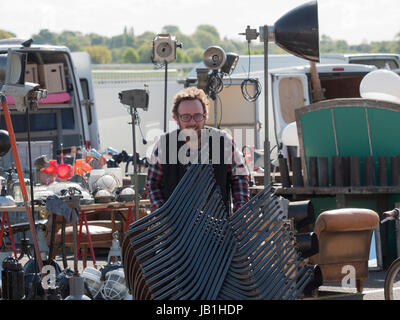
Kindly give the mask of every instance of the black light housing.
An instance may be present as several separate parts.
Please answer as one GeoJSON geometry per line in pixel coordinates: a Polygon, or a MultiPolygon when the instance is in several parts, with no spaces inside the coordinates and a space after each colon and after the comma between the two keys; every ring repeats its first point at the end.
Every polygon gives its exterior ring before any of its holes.
{"type": "Polygon", "coordinates": [[[239,55],[238,55],[235,53],[231,52],[226,54],[226,59],[225,63],[221,68],[221,72],[228,74],[231,74],[234,70],[235,69],[239,59],[239,55]]]}
{"type": "Polygon", "coordinates": [[[290,11],[277,20],[273,27],[274,39],[275,43],[283,49],[299,57],[312,61],[319,62],[319,34],[317,1],[312,1],[295,8],[290,11]]]}

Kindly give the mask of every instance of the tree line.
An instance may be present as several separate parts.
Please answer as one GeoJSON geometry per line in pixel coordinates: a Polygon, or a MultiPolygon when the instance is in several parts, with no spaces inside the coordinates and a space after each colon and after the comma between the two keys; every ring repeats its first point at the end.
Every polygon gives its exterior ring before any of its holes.
{"type": "MultiPolygon", "coordinates": [[[[118,63],[150,63],[152,54],[152,40],[158,35],[150,30],[136,36],[133,28],[125,27],[121,34],[110,37],[103,36],[95,33],[85,34],[81,32],[66,30],[60,33],[52,32],[46,28],[31,36],[35,44],[42,44],[65,45],[72,51],[87,51],[90,55],[93,63],[99,64],[118,63]]],[[[250,49],[250,54],[263,54],[263,45],[258,41],[254,41],[250,44],[250,48],[245,40],[241,41],[221,37],[217,29],[213,25],[198,25],[193,34],[187,35],[181,32],[178,26],[172,25],[165,25],[160,32],[174,35],[178,43],[182,43],[182,49],[178,48],[176,62],[181,63],[200,62],[203,57],[204,50],[210,46],[218,45],[228,52],[234,52],[238,54],[248,54],[250,49]]],[[[350,45],[344,40],[335,40],[325,34],[320,37],[320,53],[400,53],[400,31],[392,41],[383,41],[365,42],[355,45],[350,45]]],[[[269,44],[269,54],[279,54],[286,52],[274,44],[269,44]]],[[[0,29],[0,39],[16,37],[15,33],[0,29]]]]}

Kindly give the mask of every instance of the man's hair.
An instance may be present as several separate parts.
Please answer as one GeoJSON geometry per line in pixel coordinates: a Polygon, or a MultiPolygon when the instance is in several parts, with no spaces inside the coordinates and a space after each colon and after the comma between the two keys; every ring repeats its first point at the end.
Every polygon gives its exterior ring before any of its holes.
{"type": "Polygon", "coordinates": [[[180,91],[176,94],[173,100],[173,106],[171,111],[172,115],[178,115],[178,109],[179,105],[182,101],[189,100],[196,100],[196,99],[200,101],[203,107],[203,113],[208,114],[209,105],[209,101],[206,94],[205,93],[202,89],[198,89],[197,87],[187,87],[180,91]]]}

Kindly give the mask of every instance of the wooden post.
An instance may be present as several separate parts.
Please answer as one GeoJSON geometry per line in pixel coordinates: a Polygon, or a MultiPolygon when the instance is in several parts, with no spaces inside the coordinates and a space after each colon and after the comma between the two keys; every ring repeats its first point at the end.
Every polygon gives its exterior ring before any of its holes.
{"type": "Polygon", "coordinates": [[[299,157],[294,157],[293,160],[293,186],[296,187],[302,187],[304,186],[304,182],[302,174],[301,158],[299,157]]]}
{"type": "Polygon", "coordinates": [[[392,186],[396,186],[400,185],[400,157],[398,156],[392,156],[391,159],[391,184],[392,186]]]}
{"type": "Polygon", "coordinates": [[[351,157],[350,158],[350,185],[353,186],[359,186],[361,185],[360,168],[360,158],[357,156],[353,156],[351,157]]]}
{"type": "Polygon", "coordinates": [[[282,157],[280,158],[279,159],[279,165],[280,173],[282,181],[282,187],[290,187],[291,185],[288,169],[288,166],[286,158],[282,157]]]}
{"type": "Polygon", "coordinates": [[[333,164],[335,172],[335,186],[344,186],[344,164],[343,157],[337,156],[338,157],[334,157],[334,162],[333,164]]]}
{"type": "Polygon", "coordinates": [[[367,156],[365,157],[364,158],[364,185],[367,186],[372,186],[376,185],[375,171],[374,164],[373,156],[367,156]]]}
{"type": "Polygon", "coordinates": [[[317,158],[315,157],[310,157],[309,160],[309,164],[308,168],[309,170],[308,181],[308,185],[312,187],[318,186],[318,175],[317,158]]]}
{"type": "Polygon", "coordinates": [[[317,73],[316,65],[314,61],[309,61],[311,78],[312,89],[312,93],[313,101],[314,103],[319,101],[324,100],[324,97],[318,72],[317,73]]]}
{"type": "Polygon", "coordinates": [[[319,157],[318,159],[319,177],[319,186],[329,186],[329,171],[328,158],[326,157],[319,157]]]}
{"type": "Polygon", "coordinates": [[[388,185],[387,168],[387,158],[383,156],[380,156],[378,159],[378,182],[379,186],[386,186],[388,185]]]}

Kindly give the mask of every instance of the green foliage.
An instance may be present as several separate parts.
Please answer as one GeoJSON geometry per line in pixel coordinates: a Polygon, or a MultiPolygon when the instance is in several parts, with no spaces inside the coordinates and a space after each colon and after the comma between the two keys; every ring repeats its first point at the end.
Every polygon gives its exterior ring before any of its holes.
{"type": "Polygon", "coordinates": [[[111,62],[112,60],[112,55],[110,50],[105,46],[97,45],[99,46],[89,46],[82,49],[87,52],[88,52],[91,58],[92,62],[92,63],[99,64],[106,64],[111,62]]]}
{"type": "Polygon", "coordinates": [[[138,48],[139,62],[142,63],[151,63],[152,61],[152,43],[146,42],[145,42],[138,48]]]}
{"type": "Polygon", "coordinates": [[[210,34],[214,37],[215,40],[219,40],[220,38],[219,32],[217,30],[214,26],[210,25],[199,25],[196,30],[196,33],[202,31],[206,32],[210,34]]]}
{"type": "Polygon", "coordinates": [[[190,48],[186,50],[184,50],[184,51],[186,55],[190,58],[191,62],[198,62],[202,61],[204,52],[204,50],[199,48],[190,48]]]}
{"type": "Polygon", "coordinates": [[[192,62],[190,57],[184,52],[181,52],[183,51],[178,49],[176,53],[176,62],[181,63],[188,63],[192,62]]]}
{"type": "Polygon", "coordinates": [[[163,27],[161,33],[163,33],[175,35],[178,33],[180,33],[179,27],[174,25],[167,25],[163,27]]]}
{"type": "MultiPolygon", "coordinates": [[[[108,37],[93,33],[86,35],[76,31],[65,30],[60,33],[54,33],[47,29],[40,30],[38,34],[31,35],[34,43],[43,44],[65,45],[73,51],[85,50],[89,52],[94,63],[151,63],[152,49],[152,41],[158,35],[151,31],[146,31],[139,35],[135,35],[133,28],[125,26],[122,33],[114,36],[108,37]]],[[[234,52],[241,55],[248,55],[247,43],[243,36],[243,40],[231,40],[225,37],[221,39],[218,31],[213,25],[203,24],[198,26],[193,34],[189,35],[182,33],[177,25],[166,25],[162,28],[161,33],[168,33],[175,37],[178,43],[182,43],[182,49],[177,49],[177,62],[197,62],[201,61],[206,48],[217,45],[221,47],[227,52],[234,52]]],[[[368,43],[364,40],[361,44],[350,45],[344,40],[335,40],[325,34],[320,36],[320,53],[383,53],[400,53],[400,31],[392,41],[381,41],[368,43]]],[[[263,54],[264,50],[263,44],[256,40],[251,42],[250,47],[251,55],[263,54]]],[[[274,43],[269,43],[268,48],[270,54],[288,54],[274,43]]],[[[10,31],[0,30],[0,39],[13,37],[17,36],[10,31]]]]}
{"type": "Polygon", "coordinates": [[[197,30],[193,35],[193,37],[197,46],[203,49],[205,49],[209,47],[210,46],[216,45],[217,39],[210,33],[203,30],[197,30]]]}
{"type": "Polygon", "coordinates": [[[136,50],[132,48],[128,48],[124,50],[123,57],[123,62],[126,63],[135,63],[139,62],[139,55],[136,51],[136,50]]]}
{"type": "Polygon", "coordinates": [[[41,29],[38,34],[32,36],[32,38],[35,44],[59,44],[57,40],[58,40],[58,35],[55,33],[51,32],[47,29],[41,29]]]}
{"type": "Polygon", "coordinates": [[[4,39],[16,37],[17,36],[13,33],[5,30],[1,30],[0,28],[0,39],[4,39]]]}

